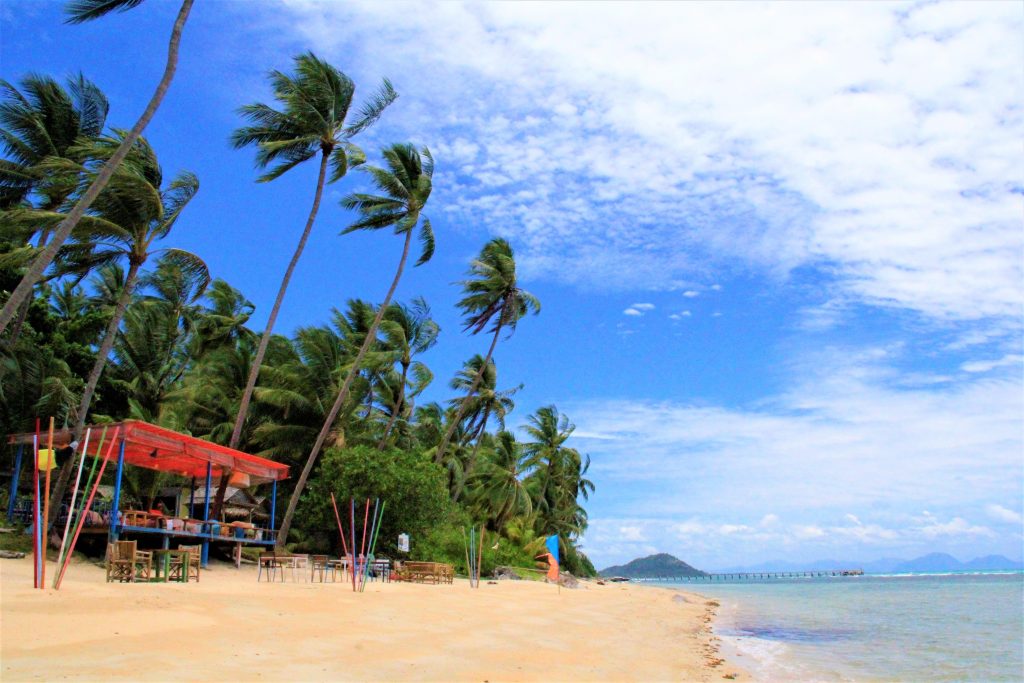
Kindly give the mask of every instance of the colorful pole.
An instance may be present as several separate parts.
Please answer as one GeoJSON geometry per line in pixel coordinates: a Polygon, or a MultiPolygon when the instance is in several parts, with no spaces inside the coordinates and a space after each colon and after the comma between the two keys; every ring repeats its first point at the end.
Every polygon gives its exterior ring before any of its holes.
{"type": "MultiPolygon", "coordinates": [[[[73,554],[73,551],[84,524],[86,514],[81,514],[77,522],[76,527],[68,552],[61,565],[55,586],[55,589],[59,589],[73,554]]],[[[105,469],[116,442],[120,427],[116,427],[102,464],[84,507],[84,511],[88,511],[91,505],[97,491],[105,469]]],[[[113,511],[114,516],[113,521],[116,522],[116,510],[113,511]]]]}
{"type": "Polygon", "coordinates": [[[359,544],[359,553],[362,557],[362,568],[364,571],[359,571],[359,580],[362,581],[362,576],[367,567],[367,527],[370,522],[370,500],[368,497],[367,502],[367,510],[362,517],[362,538],[359,544]]]}
{"type": "MultiPolygon", "coordinates": [[[[376,509],[375,512],[376,520],[373,527],[373,531],[370,548],[370,556],[374,555],[376,543],[378,538],[386,501],[380,504],[380,509],[379,516],[376,515],[376,509]]],[[[362,588],[365,589],[365,580],[362,588]]]]}
{"type": "Polygon", "coordinates": [[[39,554],[39,527],[40,505],[40,496],[38,460],[39,432],[39,417],[36,420],[36,431],[33,437],[33,449],[32,453],[33,465],[33,546],[34,588],[39,588],[39,577],[40,573],[39,554]]]}
{"type": "Polygon", "coordinates": [[[53,449],[54,427],[54,418],[52,415],[49,420],[48,437],[48,451],[45,480],[45,489],[43,515],[42,524],[42,549],[41,553],[42,563],[42,568],[40,586],[45,588],[46,568],[46,556],[47,536],[49,528],[49,500],[51,471],[54,458],[53,449]]]}
{"type": "Polygon", "coordinates": [[[354,523],[355,519],[354,514],[354,498],[350,498],[350,527],[352,556],[352,568],[353,591],[354,593],[356,589],[356,581],[355,572],[357,559],[355,553],[356,544],[355,535],[355,528],[354,523]]]}
{"type": "Polygon", "coordinates": [[[343,547],[343,551],[344,555],[348,555],[347,545],[335,498],[333,491],[331,494],[332,505],[338,526],[339,533],[343,547]]]}
{"type": "Polygon", "coordinates": [[[78,511],[76,515],[76,521],[79,515],[87,514],[88,510],[84,508],[85,500],[85,492],[90,490],[96,473],[97,467],[101,459],[102,448],[105,442],[105,438],[107,430],[107,426],[104,426],[99,442],[95,450],[94,460],[92,465],[85,485],[82,489],[83,495],[80,502],[78,511]]]}
{"type": "MultiPolygon", "coordinates": [[[[372,540],[377,518],[379,502],[379,498],[376,498],[374,506],[373,516],[370,521],[369,532],[369,540],[366,549],[369,551],[372,540]]],[[[364,556],[364,566],[363,571],[361,574],[361,580],[360,591],[364,591],[366,579],[368,575],[368,568],[369,558],[371,553],[364,556]]],[[[369,499],[367,499],[367,511],[369,508],[369,499]]],[[[364,526],[364,538],[366,530],[364,526]]]]}
{"type": "Polygon", "coordinates": [[[9,498],[7,510],[7,517],[10,521],[13,517],[14,509],[16,502],[18,485],[20,477],[20,473],[23,459],[24,444],[18,444],[16,451],[15,465],[9,494],[9,498]]]}
{"type": "MultiPolygon", "coordinates": [[[[69,533],[73,515],[85,459],[91,433],[91,427],[86,432],[75,482],[71,502],[68,509],[65,527],[62,537],[61,546],[58,554],[57,563],[58,568],[62,563],[63,557],[69,533]]],[[[56,575],[54,578],[54,586],[56,586],[56,575]]]]}

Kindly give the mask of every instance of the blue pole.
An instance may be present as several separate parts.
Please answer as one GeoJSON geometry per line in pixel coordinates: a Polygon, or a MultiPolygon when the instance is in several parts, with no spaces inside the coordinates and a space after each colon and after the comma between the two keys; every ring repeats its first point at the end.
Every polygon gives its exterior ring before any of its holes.
{"type": "Polygon", "coordinates": [[[16,499],[17,489],[20,476],[20,472],[22,461],[22,457],[24,445],[20,443],[16,450],[16,457],[14,470],[12,479],[7,512],[7,518],[10,520],[13,516],[16,499]]]}
{"type": "Polygon", "coordinates": [[[272,494],[271,509],[270,513],[271,517],[271,525],[270,523],[271,530],[276,530],[276,509],[277,487],[277,480],[272,481],[272,494]]]}
{"type": "Polygon", "coordinates": [[[118,460],[115,478],[115,485],[110,512],[109,537],[111,541],[117,541],[120,528],[118,516],[124,464],[126,440],[123,437],[120,442],[118,460]]]}
{"type": "Polygon", "coordinates": [[[196,482],[195,481],[195,477],[192,477],[191,481],[190,492],[189,511],[189,515],[190,519],[194,519],[194,491],[196,482]]]}
{"type": "MultiPolygon", "coordinates": [[[[212,463],[208,462],[205,486],[204,522],[209,522],[210,497],[212,480],[212,463]]],[[[209,549],[209,540],[207,539],[202,542],[201,561],[202,567],[207,568],[209,549]]],[[[204,529],[207,534],[209,533],[209,525],[204,523],[204,529]]]]}

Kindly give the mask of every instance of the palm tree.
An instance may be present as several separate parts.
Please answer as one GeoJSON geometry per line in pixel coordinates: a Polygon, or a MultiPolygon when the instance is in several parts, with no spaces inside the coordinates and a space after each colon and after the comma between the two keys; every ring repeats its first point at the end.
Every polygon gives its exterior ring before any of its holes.
{"type": "Polygon", "coordinates": [[[296,76],[291,76],[275,70],[270,74],[274,95],[280,106],[280,110],[261,103],[243,106],[238,112],[252,124],[236,130],[231,138],[236,150],[254,144],[257,148],[256,164],[260,169],[276,163],[273,168],[259,178],[259,182],[270,182],[320,153],[320,167],[312,206],[299,241],[283,277],[253,362],[228,447],[237,447],[264,355],[293,272],[301,256],[317,215],[325,182],[336,182],[345,176],[349,167],[361,164],[364,159],[362,152],[348,141],[374,123],[397,96],[389,81],[384,78],[381,88],[362,109],[353,123],[346,125],[356,86],[345,74],[310,52],[294,57],[296,76]],[[327,169],[330,164],[331,174],[327,180],[327,169]]]}
{"type": "Polygon", "coordinates": [[[430,318],[430,309],[425,299],[419,297],[414,299],[411,306],[395,304],[389,307],[381,324],[381,328],[384,333],[384,346],[400,356],[398,361],[402,368],[396,400],[388,422],[378,444],[378,450],[383,450],[398,417],[406,411],[406,388],[411,368],[415,379],[414,389],[409,399],[423,391],[432,379],[432,374],[423,363],[413,360],[414,355],[423,353],[436,344],[440,329],[436,322],[430,318]]]}
{"type": "MultiPolygon", "coordinates": [[[[92,179],[90,185],[78,198],[75,204],[64,220],[57,226],[52,239],[36,257],[0,312],[0,335],[4,332],[22,302],[29,298],[34,287],[45,271],[57,256],[59,250],[75,229],[90,207],[113,177],[116,170],[128,155],[160,105],[172,81],[177,65],[180,38],[194,0],[183,0],[171,32],[165,69],[162,77],[144,112],[92,179]]],[[[112,11],[125,11],[139,5],[143,0],[73,0],[67,5],[68,23],[80,23],[100,17],[112,11]]]]}
{"type": "Polygon", "coordinates": [[[536,483],[534,509],[539,513],[537,521],[539,534],[559,533],[570,537],[579,535],[586,528],[586,513],[577,502],[578,496],[588,497],[595,487],[584,475],[589,467],[589,457],[585,462],[578,451],[565,445],[575,428],[568,418],[552,405],[539,408],[534,415],[529,416],[525,431],[533,440],[525,444],[528,467],[532,469],[530,479],[536,483]]]}
{"type": "Polygon", "coordinates": [[[484,508],[494,523],[495,530],[500,533],[509,519],[518,516],[528,516],[532,514],[533,508],[531,497],[523,478],[529,467],[528,456],[510,431],[499,431],[495,438],[494,448],[483,461],[480,472],[471,478],[477,485],[477,503],[484,508]]]}
{"type": "MultiPolygon", "coordinates": [[[[69,79],[67,91],[51,77],[35,75],[26,76],[21,83],[23,93],[6,81],[0,79],[0,91],[4,100],[0,105],[0,146],[8,158],[0,160],[0,210],[9,210],[35,199],[35,207],[45,211],[56,211],[75,190],[76,183],[62,175],[42,172],[40,165],[48,156],[82,162],[80,140],[95,138],[102,133],[109,107],[108,101],[96,85],[80,74],[76,78],[69,79]]],[[[28,225],[18,241],[21,245],[3,257],[6,266],[23,267],[48,240],[50,230],[28,225]],[[24,243],[34,231],[40,234],[35,248],[24,243]]],[[[26,297],[20,305],[9,343],[17,342],[32,298],[26,297]]]]}
{"type": "MultiPolygon", "coordinates": [[[[353,123],[346,125],[356,86],[349,77],[309,51],[294,58],[296,75],[292,76],[274,70],[270,74],[274,96],[280,106],[279,110],[261,102],[244,106],[238,112],[253,125],[237,129],[230,140],[237,150],[254,144],[257,148],[256,164],[259,169],[277,164],[259,178],[258,182],[270,182],[320,153],[320,165],[313,203],[298,243],[284,274],[249,372],[228,446],[237,449],[267,347],[292,275],[303,252],[317,215],[325,183],[338,181],[345,176],[349,167],[362,164],[365,156],[349,139],[373,124],[398,96],[386,78],[380,89],[361,110],[353,123]],[[331,166],[331,176],[327,178],[327,167],[331,166]]],[[[219,513],[231,472],[225,470],[218,485],[212,514],[219,513]]]]}
{"type": "Polygon", "coordinates": [[[339,412],[348,397],[351,384],[360,368],[360,363],[372,344],[376,343],[376,332],[400,281],[409,252],[412,236],[417,227],[421,244],[421,254],[415,266],[423,265],[432,257],[434,250],[434,236],[429,219],[420,215],[432,191],[433,159],[426,146],[419,152],[410,144],[394,144],[382,151],[388,169],[370,166],[363,168],[383,195],[353,194],[342,199],[342,206],[359,212],[363,216],[343,231],[343,235],[358,230],[376,230],[392,227],[396,235],[404,235],[403,250],[392,283],[354,360],[311,450],[283,519],[277,542],[279,546],[284,546],[300,496],[325,441],[332,429],[339,412]]]}
{"type": "MultiPolygon", "coordinates": [[[[163,189],[163,174],[152,149],[142,137],[133,145],[133,152],[114,175],[105,191],[97,198],[92,209],[95,218],[82,227],[89,230],[80,236],[81,240],[63,250],[68,269],[84,271],[101,264],[127,260],[128,268],[116,305],[105,330],[76,415],[74,439],[80,439],[94,393],[116,339],[118,329],[137,284],[140,270],[154,252],[164,251],[163,258],[185,271],[209,279],[205,263],[196,255],[177,249],[154,250],[155,244],[168,235],[183,211],[198,190],[198,179],[191,172],[182,172],[163,189]]],[[[121,137],[104,137],[97,139],[90,156],[98,163],[107,162],[120,146],[121,137]]],[[[60,473],[54,495],[60,501],[71,470],[69,458],[60,473]]],[[[79,166],[73,170],[89,176],[93,166],[79,166]]]]}
{"type": "Polygon", "coordinates": [[[482,380],[484,370],[490,361],[502,330],[508,329],[509,336],[513,333],[520,319],[531,311],[536,315],[540,310],[540,302],[530,293],[518,287],[514,254],[511,246],[505,239],[495,238],[484,246],[478,258],[471,262],[469,274],[471,278],[462,282],[466,295],[458,304],[464,314],[464,331],[471,330],[473,335],[481,332],[490,324],[493,335],[491,344],[478,373],[438,446],[435,456],[435,462],[441,462],[446,448],[456,427],[461,421],[469,404],[470,399],[482,380]]]}
{"type": "MultiPolygon", "coordinates": [[[[475,392],[466,394],[470,401],[463,416],[468,422],[466,431],[469,439],[475,439],[476,443],[466,463],[463,484],[473,475],[479,450],[481,446],[489,418],[493,416],[498,420],[500,429],[505,430],[505,418],[514,408],[515,404],[511,397],[521,389],[524,385],[501,391],[497,390],[497,369],[492,359],[485,368],[483,358],[478,354],[467,361],[463,368],[450,383],[452,389],[468,391],[473,385],[478,375],[482,372],[482,377],[475,392]]],[[[457,502],[464,488],[461,484],[455,491],[452,499],[457,502]]],[[[460,399],[454,399],[449,403],[453,409],[460,403],[460,399]]]]}

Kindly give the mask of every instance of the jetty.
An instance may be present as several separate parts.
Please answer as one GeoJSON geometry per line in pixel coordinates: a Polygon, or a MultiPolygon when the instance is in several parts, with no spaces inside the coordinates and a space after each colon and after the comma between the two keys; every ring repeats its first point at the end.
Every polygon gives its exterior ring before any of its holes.
{"type": "Polygon", "coordinates": [[[842,577],[862,576],[865,572],[861,569],[831,569],[825,570],[754,572],[706,573],[702,575],[679,575],[651,576],[632,579],[634,581],[695,582],[761,580],[797,578],[842,577]]]}

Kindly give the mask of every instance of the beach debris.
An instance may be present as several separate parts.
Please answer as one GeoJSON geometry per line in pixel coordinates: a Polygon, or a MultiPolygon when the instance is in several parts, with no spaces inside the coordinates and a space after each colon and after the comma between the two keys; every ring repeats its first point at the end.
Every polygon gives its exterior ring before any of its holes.
{"type": "Polygon", "coordinates": [[[714,607],[719,607],[720,603],[719,602],[714,600],[710,600],[705,603],[707,606],[714,607]]]}
{"type": "Polygon", "coordinates": [[[0,550],[0,559],[20,559],[26,556],[26,552],[4,550],[0,550]]]}
{"type": "Polygon", "coordinates": [[[678,595],[673,596],[673,602],[682,603],[690,603],[690,601],[685,595],[678,595]]]}
{"type": "Polygon", "coordinates": [[[724,674],[723,677],[724,679],[728,679],[732,680],[737,678],[737,674],[735,673],[724,674]]]}

